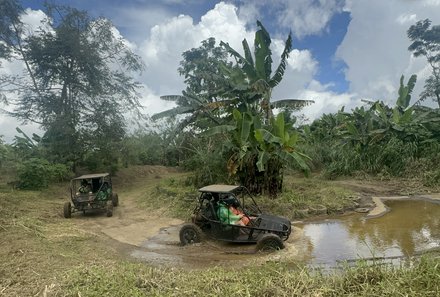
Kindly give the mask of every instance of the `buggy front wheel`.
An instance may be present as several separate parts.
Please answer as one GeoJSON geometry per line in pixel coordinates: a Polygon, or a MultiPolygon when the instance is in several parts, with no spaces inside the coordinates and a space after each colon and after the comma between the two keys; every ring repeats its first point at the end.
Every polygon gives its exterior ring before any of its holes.
{"type": "Polygon", "coordinates": [[[69,202],[65,202],[64,205],[64,217],[67,218],[71,218],[72,209],[71,208],[71,203],[69,202]]]}
{"type": "Polygon", "coordinates": [[[181,228],[179,234],[180,241],[183,246],[185,245],[197,243],[201,242],[203,235],[203,231],[196,225],[192,223],[185,223],[181,228]]]}
{"type": "Polygon", "coordinates": [[[112,217],[113,213],[113,204],[110,200],[109,202],[108,200],[106,208],[106,213],[107,217],[112,217]]]}
{"type": "Polygon", "coordinates": [[[270,233],[265,233],[258,241],[256,247],[256,251],[270,252],[272,251],[279,250],[284,248],[284,243],[280,237],[274,234],[270,233]]]}
{"type": "Polygon", "coordinates": [[[112,199],[112,203],[114,207],[118,206],[119,204],[118,194],[117,193],[113,193],[111,197],[112,199]]]}

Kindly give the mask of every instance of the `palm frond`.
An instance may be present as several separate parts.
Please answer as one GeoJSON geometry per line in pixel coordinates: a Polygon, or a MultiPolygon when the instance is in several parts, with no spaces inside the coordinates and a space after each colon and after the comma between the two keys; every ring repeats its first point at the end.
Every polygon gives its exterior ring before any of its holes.
{"type": "Polygon", "coordinates": [[[180,114],[190,113],[194,111],[194,109],[193,107],[181,106],[177,106],[177,107],[154,114],[151,118],[154,120],[155,120],[166,117],[171,117],[176,116],[180,114]]]}
{"type": "Polygon", "coordinates": [[[164,96],[160,96],[160,99],[167,101],[171,101],[175,102],[184,98],[185,98],[185,96],[179,95],[162,95],[164,96]]]}
{"type": "MultiPolygon", "coordinates": [[[[242,66],[243,71],[247,74],[250,79],[255,79],[253,78],[257,77],[257,72],[256,74],[254,64],[252,60],[249,61],[232,48],[229,44],[222,41],[220,45],[224,47],[231,56],[235,57],[242,66]]],[[[247,45],[247,43],[246,39],[245,41],[244,39],[243,44],[246,43],[247,45]]],[[[246,53],[246,48],[245,50],[245,55],[246,53]]]]}
{"type": "Polygon", "coordinates": [[[250,49],[249,45],[246,39],[245,38],[242,42],[243,47],[245,55],[246,60],[253,66],[254,64],[253,58],[250,49]]]}
{"type": "Polygon", "coordinates": [[[268,81],[270,77],[271,73],[271,67],[272,63],[271,52],[270,48],[271,40],[269,34],[262,24],[258,20],[256,25],[260,28],[255,34],[254,48],[255,54],[255,67],[258,78],[262,78],[268,81]]]}
{"type": "Polygon", "coordinates": [[[285,43],[285,47],[281,56],[281,60],[275,72],[275,73],[269,82],[269,84],[272,88],[278,85],[281,81],[284,75],[285,70],[287,65],[287,60],[292,49],[292,40],[291,33],[289,33],[289,35],[285,43]]]}
{"type": "Polygon", "coordinates": [[[199,135],[208,137],[214,135],[227,133],[236,129],[236,126],[232,125],[221,125],[213,127],[212,128],[201,133],[201,134],[199,135]]]}
{"type": "Polygon", "coordinates": [[[271,107],[274,108],[289,108],[298,109],[312,104],[316,102],[312,100],[292,99],[282,99],[280,100],[279,100],[271,102],[271,107]]]}

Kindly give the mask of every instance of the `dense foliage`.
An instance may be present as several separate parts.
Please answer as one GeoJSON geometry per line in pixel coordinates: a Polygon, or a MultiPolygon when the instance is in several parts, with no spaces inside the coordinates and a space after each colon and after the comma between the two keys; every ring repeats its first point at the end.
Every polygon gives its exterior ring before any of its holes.
{"type": "MultiPolygon", "coordinates": [[[[179,114],[188,115],[182,122],[180,126],[192,128],[193,133],[202,135],[207,138],[214,136],[223,140],[222,148],[211,152],[220,157],[215,159],[224,161],[220,169],[255,193],[266,193],[274,197],[282,190],[283,168],[295,162],[303,169],[308,170],[307,165],[304,161],[305,155],[298,152],[295,147],[297,138],[292,126],[288,128],[282,114],[275,119],[272,112],[275,107],[302,107],[311,101],[288,99],[271,102],[273,89],[282,80],[292,46],[292,40],[289,34],[277,69],[272,74],[272,53],[270,48],[271,40],[269,34],[261,23],[257,22],[258,29],[255,34],[253,54],[246,39],[242,41],[244,56],[222,41],[217,47],[213,38],[203,41],[201,47],[185,52],[179,70],[188,85],[182,96],[164,96],[163,99],[176,101],[177,106],[154,116],[156,118],[175,116],[179,114]]],[[[207,168],[201,161],[200,166],[205,173],[207,168]]],[[[205,175],[197,171],[197,175],[205,175]]]]}
{"type": "Polygon", "coordinates": [[[104,18],[91,18],[87,12],[64,6],[46,5],[46,16],[38,30],[30,28],[20,20],[25,12],[15,0],[6,0],[1,2],[4,9],[0,9],[0,58],[21,61],[24,68],[24,75],[5,75],[0,78],[1,92],[6,102],[15,107],[9,114],[17,119],[38,123],[45,132],[39,143],[44,146],[45,158],[53,162],[70,163],[74,169],[90,154],[94,155],[103,166],[107,168],[118,158],[118,146],[125,135],[125,113],[129,111],[138,112],[139,106],[137,89],[141,86],[133,79],[132,74],[143,69],[143,65],[139,57],[128,48],[127,44],[119,35],[110,21],[104,18]]]}
{"type": "Polygon", "coordinates": [[[420,175],[427,178],[428,183],[438,183],[439,172],[436,165],[440,159],[440,114],[438,109],[433,109],[416,105],[409,106],[411,92],[415,85],[416,77],[412,76],[409,80],[407,85],[403,85],[403,75],[400,82],[399,96],[393,109],[382,102],[370,102],[369,106],[355,108],[350,114],[341,109],[338,113],[325,115],[308,126],[303,127],[303,135],[305,142],[306,152],[311,156],[314,169],[323,169],[330,178],[342,175],[350,175],[361,172],[369,174],[385,176],[409,176],[420,175]]]}
{"type": "Polygon", "coordinates": [[[424,90],[421,95],[419,100],[422,101],[430,98],[440,106],[440,25],[432,26],[431,28],[431,22],[428,18],[419,22],[409,28],[407,33],[409,38],[412,42],[408,49],[412,52],[415,57],[423,56],[427,59],[432,71],[430,76],[425,80],[424,90]]]}
{"type": "Polygon", "coordinates": [[[40,187],[60,178],[68,176],[67,172],[102,171],[116,172],[120,166],[150,164],[182,167],[195,173],[189,180],[196,186],[219,182],[239,182],[255,193],[265,193],[275,197],[282,189],[285,168],[293,168],[308,173],[310,168],[332,178],[343,175],[369,174],[382,176],[420,176],[428,186],[440,183],[440,172],[436,166],[440,160],[440,110],[421,106],[422,100],[429,99],[439,102],[440,78],[440,29],[428,20],[420,21],[410,27],[407,33],[411,43],[409,49],[415,57],[426,57],[432,71],[419,98],[411,97],[417,78],[414,74],[405,82],[403,75],[394,107],[378,101],[368,103],[349,112],[342,109],[334,114],[326,114],[309,125],[296,128],[290,111],[314,102],[296,99],[273,100],[272,91],[282,80],[292,46],[292,37],[288,36],[277,67],[272,71],[271,37],[259,21],[252,48],[244,38],[241,52],[232,48],[225,40],[217,44],[214,38],[205,39],[199,47],[184,52],[178,71],[184,78],[186,87],[181,95],[166,95],[161,98],[176,102],[176,107],[152,116],[157,121],[150,129],[141,129],[127,135],[127,115],[139,115],[138,84],[132,76],[144,68],[140,58],[129,49],[108,19],[90,17],[87,12],[68,7],[47,5],[45,12],[47,17],[38,31],[30,30],[21,20],[25,12],[17,0],[2,0],[0,4],[0,68],[2,60],[20,60],[24,68],[23,75],[0,75],[0,99],[17,107],[9,113],[19,119],[39,123],[44,131],[43,135],[26,135],[20,128],[12,144],[0,143],[0,168],[14,171],[22,187],[40,187]]]}

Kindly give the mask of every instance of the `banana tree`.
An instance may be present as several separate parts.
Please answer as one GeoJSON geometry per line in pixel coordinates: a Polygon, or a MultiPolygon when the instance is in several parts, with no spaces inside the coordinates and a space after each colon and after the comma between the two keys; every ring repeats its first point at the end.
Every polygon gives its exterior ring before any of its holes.
{"type": "Polygon", "coordinates": [[[309,170],[306,161],[308,157],[295,149],[298,139],[298,133],[289,133],[285,122],[283,113],[278,114],[276,118],[272,118],[270,125],[262,125],[261,115],[253,115],[248,112],[241,112],[236,109],[233,112],[234,124],[217,126],[205,132],[204,136],[212,136],[216,134],[223,133],[230,135],[230,141],[225,146],[227,151],[230,155],[227,165],[228,171],[231,176],[234,176],[253,193],[266,193],[273,197],[282,190],[283,176],[283,168],[294,166],[298,166],[306,172],[309,170]]]}
{"type": "Polygon", "coordinates": [[[264,172],[263,189],[271,196],[275,196],[282,190],[283,176],[283,169],[286,167],[293,167],[297,166],[306,173],[310,172],[306,161],[311,159],[296,149],[299,135],[297,132],[289,133],[288,128],[285,122],[283,113],[279,113],[276,117],[271,119],[271,125],[266,128],[255,129],[255,138],[258,144],[258,160],[256,164],[259,172],[264,172]]]}
{"type": "Polygon", "coordinates": [[[180,130],[190,125],[192,125],[203,130],[212,126],[221,124],[224,113],[224,109],[232,103],[231,100],[221,100],[213,102],[204,101],[202,98],[194,94],[183,92],[183,95],[167,95],[159,97],[163,100],[175,102],[177,106],[159,113],[153,115],[151,119],[155,120],[168,117],[175,117],[181,115],[186,116],[179,125],[180,130]]]}
{"type": "Polygon", "coordinates": [[[232,77],[230,89],[238,93],[238,99],[245,103],[249,110],[254,110],[253,113],[257,112],[262,114],[266,123],[269,123],[273,115],[272,108],[279,108],[288,106],[293,107],[301,107],[315,102],[311,100],[289,99],[284,99],[271,102],[272,91],[281,81],[284,75],[287,64],[287,60],[292,49],[292,38],[290,33],[285,43],[285,46],[281,56],[280,63],[272,76],[272,53],[270,48],[271,40],[270,35],[261,23],[257,21],[258,29],[255,34],[254,47],[254,54],[253,56],[246,38],[242,42],[244,57],[230,46],[229,44],[222,41],[221,44],[236,62],[236,67],[232,68],[226,68],[223,70],[228,71],[228,76],[232,77]]]}

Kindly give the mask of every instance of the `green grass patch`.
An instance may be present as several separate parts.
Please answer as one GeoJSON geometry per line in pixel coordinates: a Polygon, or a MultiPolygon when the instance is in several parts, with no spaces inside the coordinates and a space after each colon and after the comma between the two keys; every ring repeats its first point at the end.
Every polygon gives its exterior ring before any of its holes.
{"type": "Polygon", "coordinates": [[[124,262],[112,262],[87,266],[82,266],[66,274],[63,284],[59,290],[69,296],[219,296],[436,296],[440,289],[438,279],[440,275],[440,260],[435,258],[423,258],[409,267],[395,267],[379,265],[367,265],[360,263],[357,267],[345,268],[342,273],[332,274],[324,274],[317,272],[310,272],[307,267],[293,268],[277,263],[270,263],[260,266],[237,269],[231,269],[219,267],[207,269],[202,271],[198,270],[189,271],[178,269],[148,267],[147,265],[124,262]]]}
{"type": "MultiPolygon", "coordinates": [[[[275,199],[262,195],[254,197],[257,203],[264,212],[280,215],[293,219],[303,218],[308,216],[338,213],[348,209],[353,209],[356,205],[357,195],[353,192],[331,182],[319,179],[309,178],[300,178],[289,176],[285,180],[283,192],[275,199]]],[[[163,179],[157,182],[155,186],[149,188],[149,192],[144,195],[141,200],[145,207],[156,207],[160,206],[168,211],[169,215],[182,219],[188,219],[197,203],[199,195],[198,189],[196,189],[186,183],[186,177],[182,176],[177,176],[169,178],[163,179]]]]}

